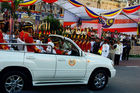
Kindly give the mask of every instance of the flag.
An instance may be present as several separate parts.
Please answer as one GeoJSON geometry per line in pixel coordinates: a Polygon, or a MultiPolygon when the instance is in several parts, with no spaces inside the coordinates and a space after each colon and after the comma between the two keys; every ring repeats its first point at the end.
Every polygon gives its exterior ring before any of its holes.
{"type": "Polygon", "coordinates": [[[101,38],[102,30],[102,24],[98,23],[97,28],[98,26],[98,31],[97,32],[98,38],[101,38]]]}
{"type": "Polygon", "coordinates": [[[101,47],[98,51],[98,52],[101,56],[102,52],[102,45],[101,47]]]}
{"type": "Polygon", "coordinates": [[[99,17],[99,20],[98,18],[100,25],[101,23],[103,28],[107,28],[111,27],[114,23],[115,22],[115,18],[109,19],[101,17],[99,17]]]}

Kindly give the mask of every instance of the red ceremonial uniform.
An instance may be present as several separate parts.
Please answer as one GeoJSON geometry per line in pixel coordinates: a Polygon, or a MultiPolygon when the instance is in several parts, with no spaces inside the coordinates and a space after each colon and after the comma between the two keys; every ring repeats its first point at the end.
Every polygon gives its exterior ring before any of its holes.
{"type": "MultiPolygon", "coordinates": [[[[5,43],[7,42],[3,39],[3,35],[1,31],[0,32],[0,43],[5,43]]],[[[0,45],[0,49],[9,50],[9,47],[6,45],[0,45]]]]}
{"type": "Polygon", "coordinates": [[[75,42],[79,47],[78,43],[79,45],[79,40],[76,40],[75,42]]]}
{"type": "Polygon", "coordinates": [[[82,50],[82,41],[79,41],[78,45],[82,50]]]}
{"type": "MultiPolygon", "coordinates": [[[[21,33],[20,31],[20,39],[26,43],[34,43],[33,38],[30,34],[30,33],[22,31],[21,33]]],[[[41,52],[40,48],[39,50],[35,45],[31,45],[27,46],[27,51],[30,52],[41,52]]]]}
{"type": "Polygon", "coordinates": [[[91,48],[91,43],[88,41],[86,44],[86,51],[87,53],[89,49],[90,52],[91,48]]]}
{"type": "Polygon", "coordinates": [[[84,52],[86,47],[86,42],[85,40],[82,44],[81,48],[84,52]]]}
{"type": "Polygon", "coordinates": [[[62,55],[63,53],[59,48],[58,50],[55,46],[54,50],[55,48],[56,54],[62,55]]]}

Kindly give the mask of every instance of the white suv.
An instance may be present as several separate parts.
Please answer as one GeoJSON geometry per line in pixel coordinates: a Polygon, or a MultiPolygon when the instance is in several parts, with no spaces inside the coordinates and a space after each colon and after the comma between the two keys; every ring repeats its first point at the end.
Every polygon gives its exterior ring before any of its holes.
{"type": "MultiPolygon", "coordinates": [[[[50,53],[44,53],[46,52],[40,53],[36,53],[24,51],[10,50],[6,51],[4,50],[0,50],[0,91],[6,93],[20,92],[23,88],[27,88],[30,86],[39,86],[54,85],[58,85],[79,84],[87,84],[90,89],[95,90],[103,89],[106,85],[108,82],[108,78],[111,78],[115,76],[116,72],[116,71],[113,66],[113,62],[109,59],[101,56],[83,52],[71,39],[57,35],[50,35],[51,38],[53,38],[52,42],[55,42],[55,40],[62,42],[63,42],[60,47],[66,51],[69,51],[69,55],[61,55],[50,53]]],[[[24,44],[27,45],[29,44],[24,44]]]]}

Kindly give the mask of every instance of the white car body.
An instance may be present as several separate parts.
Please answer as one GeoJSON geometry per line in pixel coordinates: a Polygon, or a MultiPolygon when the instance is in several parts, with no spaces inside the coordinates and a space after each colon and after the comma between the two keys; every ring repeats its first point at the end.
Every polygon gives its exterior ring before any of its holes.
{"type": "Polygon", "coordinates": [[[31,73],[32,81],[33,86],[55,85],[82,84],[88,84],[89,79],[94,70],[100,68],[104,68],[108,70],[110,74],[109,77],[114,77],[116,73],[116,71],[113,66],[113,62],[110,59],[93,54],[89,53],[84,53],[71,39],[64,37],[62,37],[57,35],[53,35],[51,36],[56,36],[62,38],[69,41],[75,45],[79,51],[80,55],[81,56],[73,56],[63,55],[45,54],[33,53],[21,51],[8,51],[0,50],[0,71],[2,71],[5,69],[14,67],[15,69],[16,67],[21,68],[19,67],[25,68],[31,73]]]}

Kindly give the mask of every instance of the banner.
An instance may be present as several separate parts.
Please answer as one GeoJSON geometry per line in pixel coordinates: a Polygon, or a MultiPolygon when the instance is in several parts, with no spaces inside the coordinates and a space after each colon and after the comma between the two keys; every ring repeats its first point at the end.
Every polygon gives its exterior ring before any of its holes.
{"type": "Polygon", "coordinates": [[[18,18],[18,22],[21,22],[21,14],[17,14],[18,18]]]}
{"type": "Polygon", "coordinates": [[[97,26],[98,31],[97,32],[98,38],[102,39],[101,38],[102,32],[102,24],[98,23],[97,26]]]}

